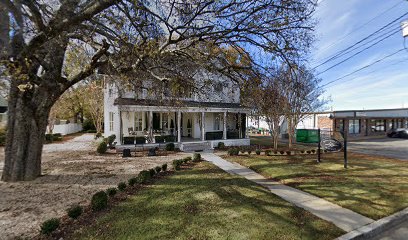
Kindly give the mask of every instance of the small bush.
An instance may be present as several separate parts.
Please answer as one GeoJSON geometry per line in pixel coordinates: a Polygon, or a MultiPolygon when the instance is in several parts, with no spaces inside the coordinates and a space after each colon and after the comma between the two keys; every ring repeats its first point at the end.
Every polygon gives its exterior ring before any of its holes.
{"type": "Polygon", "coordinates": [[[137,182],[137,178],[133,177],[134,178],[130,178],[128,181],[128,185],[130,186],[134,186],[137,182]]]}
{"type": "Polygon", "coordinates": [[[97,152],[100,154],[102,154],[106,153],[107,149],[108,149],[107,145],[105,141],[103,141],[100,143],[99,144],[97,148],[97,152]]]}
{"type": "Polygon", "coordinates": [[[239,154],[239,150],[236,148],[232,148],[228,149],[228,155],[233,156],[237,156],[239,154]]]}
{"type": "Polygon", "coordinates": [[[287,156],[288,155],[291,155],[291,151],[286,151],[287,156]]]}
{"type": "Polygon", "coordinates": [[[154,177],[154,176],[156,173],[155,169],[151,168],[153,169],[149,169],[150,177],[154,177]]]}
{"type": "Polygon", "coordinates": [[[125,190],[127,186],[125,182],[121,182],[119,183],[117,189],[118,187],[119,191],[124,191],[125,190]]]}
{"type": "Polygon", "coordinates": [[[309,150],[305,152],[308,154],[311,154],[311,151],[309,150]]]}
{"type": "Polygon", "coordinates": [[[201,159],[201,155],[198,153],[194,153],[192,159],[194,162],[200,161],[201,159]]]}
{"type": "Polygon", "coordinates": [[[138,182],[141,183],[145,183],[151,178],[150,173],[149,171],[145,170],[141,171],[138,175],[138,182]]]}
{"type": "Polygon", "coordinates": [[[48,235],[54,231],[59,227],[60,223],[59,219],[55,218],[50,218],[52,219],[46,220],[46,221],[42,223],[41,228],[41,233],[48,235]]]}
{"type": "Polygon", "coordinates": [[[172,165],[174,170],[176,171],[180,170],[181,163],[180,160],[173,160],[172,165]]]}
{"type": "Polygon", "coordinates": [[[96,193],[92,196],[91,203],[91,207],[93,211],[99,211],[107,207],[108,199],[108,198],[107,194],[103,191],[100,191],[96,193]]]}
{"type": "Polygon", "coordinates": [[[68,209],[67,210],[67,214],[70,218],[75,219],[76,219],[82,214],[83,210],[81,206],[79,205],[75,205],[73,206],[68,209]]]}
{"type": "Polygon", "coordinates": [[[160,173],[162,169],[160,166],[156,166],[155,169],[156,173],[160,173]]]}
{"type": "Polygon", "coordinates": [[[217,148],[220,149],[224,149],[225,147],[225,146],[224,142],[218,142],[217,148]]]}
{"type": "Polygon", "coordinates": [[[261,150],[260,149],[256,149],[255,153],[257,154],[255,155],[260,155],[261,154],[261,150]]]}
{"type": "Polygon", "coordinates": [[[175,144],[173,143],[167,143],[165,148],[167,152],[168,151],[174,151],[175,149],[175,144]]]}
{"type": "Polygon", "coordinates": [[[102,137],[102,133],[101,132],[97,132],[95,135],[95,139],[101,138],[102,137]]]}
{"type": "Polygon", "coordinates": [[[306,152],[303,150],[299,152],[302,154],[304,154],[306,152]]]}
{"type": "Polygon", "coordinates": [[[266,150],[265,153],[265,155],[270,156],[272,151],[270,150],[266,150]]]}
{"type": "Polygon", "coordinates": [[[246,150],[244,150],[246,149],[242,147],[241,149],[240,147],[240,151],[243,155],[244,154],[246,150]]]}
{"type": "Polygon", "coordinates": [[[284,151],[280,151],[280,154],[284,154],[285,152],[284,151]]]}
{"type": "Polygon", "coordinates": [[[117,135],[113,134],[109,136],[108,135],[107,141],[107,145],[108,143],[109,147],[113,147],[113,143],[116,138],[116,136],[117,135]]]}
{"type": "Polygon", "coordinates": [[[192,158],[193,157],[190,156],[186,157],[183,159],[185,163],[186,163],[192,160],[192,158]]]}
{"type": "Polygon", "coordinates": [[[107,195],[111,197],[115,195],[116,195],[117,191],[117,189],[115,188],[108,188],[106,191],[107,195]]]}
{"type": "Polygon", "coordinates": [[[48,142],[52,142],[53,140],[53,134],[45,134],[45,140],[48,142]]]}
{"type": "Polygon", "coordinates": [[[251,156],[252,151],[253,150],[249,150],[247,151],[249,156],[250,154],[251,156]]]}
{"type": "Polygon", "coordinates": [[[313,150],[310,151],[312,152],[313,154],[317,151],[313,149],[313,150]]]}
{"type": "Polygon", "coordinates": [[[163,164],[162,166],[162,170],[163,172],[167,170],[167,164],[163,164]]]}

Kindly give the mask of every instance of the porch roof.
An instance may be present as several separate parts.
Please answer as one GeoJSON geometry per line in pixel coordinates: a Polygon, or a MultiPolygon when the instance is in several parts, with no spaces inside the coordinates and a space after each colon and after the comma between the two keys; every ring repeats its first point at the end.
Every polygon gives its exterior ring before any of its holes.
{"type": "Polygon", "coordinates": [[[152,106],[173,107],[178,108],[182,107],[212,108],[240,109],[243,108],[240,103],[233,103],[211,102],[202,102],[186,100],[168,100],[164,101],[154,100],[143,99],[123,98],[118,98],[114,100],[114,105],[130,106],[152,106]]]}

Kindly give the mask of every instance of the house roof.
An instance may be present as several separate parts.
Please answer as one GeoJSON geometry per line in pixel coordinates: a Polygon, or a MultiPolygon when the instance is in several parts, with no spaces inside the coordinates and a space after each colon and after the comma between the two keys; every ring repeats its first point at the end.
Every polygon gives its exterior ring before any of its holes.
{"type": "Polygon", "coordinates": [[[244,108],[238,103],[234,103],[212,102],[203,102],[184,100],[151,100],[145,99],[123,98],[118,98],[114,100],[114,105],[126,105],[149,106],[161,106],[172,107],[170,106],[179,107],[190,107],[211,108],[244,108]]]}

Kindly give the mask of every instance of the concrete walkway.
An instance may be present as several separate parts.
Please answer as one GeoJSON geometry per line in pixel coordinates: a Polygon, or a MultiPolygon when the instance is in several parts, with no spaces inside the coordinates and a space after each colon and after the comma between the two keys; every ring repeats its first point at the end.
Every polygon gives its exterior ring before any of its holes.
{"type": "Polygon", "coordinates": [[[261,175],[251,170],[236,163],[229,162],[212,153],[203,153],[202,157],[206,160],[221,168],[228,173],[243,176],[243,177],[267,188],[274,194],[295,205],[304,209],[321,218],[334,224],[338,227],[348,232],[373,222],[374,220],[371,219],[327,201],[310,194],[265,178],[261,175]]]}

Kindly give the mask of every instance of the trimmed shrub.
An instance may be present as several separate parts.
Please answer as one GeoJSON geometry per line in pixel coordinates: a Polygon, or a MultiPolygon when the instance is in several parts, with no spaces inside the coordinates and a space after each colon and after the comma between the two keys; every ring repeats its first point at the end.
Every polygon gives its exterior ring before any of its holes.
{"type": "Polygon", "coordinates": [[[130,186],[134,186],[137,182],[137,178],[133,177],[134,178],[130,178],[128,181],[128,185],[130,186]]]}
{"type": "Polygon", "coordinates": [[[175,136],[169,135],[165,135],[167,136],[164,136],[166,142],[175,142],[175,136]]]}
{"type": "Polygon", "coordinates": [[[97,152],[100,154],[102,154],[106,153],[107,149],[108,149],[107,145],[105,141],[103,141],[100,143],[99,144],[97,148],[97,152]]]}
{"type": "Polygon", "coordinates": [[[270,156],[272,151],[270,150],[266,150],[265,153],[265,155],[270,156]]]}
{"type": "Polygon", "coordinates": [[[53,134],[45,134],[45,140],[48,142],[52,142],[53,140],[53,134]]]}
{"type": "Polygon", "coordinates": [[[255,155],[260,155],[261,154],[261,150],[260,149],[256,149],[255,153],[257,154],[255,155]]]}
{"type": "Polygon", "coordinates": [[[71,206],[68,210],[67,208],[67,214],[70,218],[75,219],[76,219],[82,214],[83,210],[81,206],[79,205],[73,205],[75,206],[71,206]]]}
{"type": "Polygon", "coordinates": [[[106,191],[107,195],[111,197],[115,195],[116,195],[117,191],[117,189],[115,188],[108,188],[106,191]]]}
{"type": "Polygon", "coordinates": [[[244,150],[246,149],[242,147],[241,149],[240,147],[240,151],[243,155],[244,154],[246,150],[244,150]]]}
{"type": "Polygon", "coordinates": [[[118,187],[119,191],[124,191],[125,190],[127,186],[125,182],[121,182],[119,183],[117,189],[118,187]]]}
{"type": "Polygon", "coordinates": [[[154,177],[154,176],[156,173],[155,169],[151,168],[153,169],[149,169],[150,177],[154,177]]]}
{"type": "Polygon", "coordinates": [[[108,199],[108,198],[107,194],[103,191],[100,191],[96,193],[92,196],[91,203],[91,207],[93,211],[99,211],[107,207],[108,199]]]}
{"type": "Polygon", "coordinates": [[[239,154],[239,150],[236,148],[232,148],[228,149],[228,155],[233,156],[237,156],[239,154]]]}
{"type": "Polygon", "coordinates": [[[142,170],[144,171],[139,172],[138,177],[138,182],[141,183],[145,183],[151,178],[150,173],[150,172],[146,170],[142,170]]]}
{"type": "Polygon", "coordinates": [[[278,153],[278,151],[274,151],[274,154],[277,155],[278,153]]]}
{"type": "Polygon", "coordinates": [[[180,170],[181,163],[180,160],[173,160],[172,163],[173,169],[176,171],[180,170]]]}
{"type": "Polygon", "coordinates": [[[92,120],[90,119],[85,119],[84,123],[83,121],[82,127],[83,131],[85,131],[89,133],[96,133],[96,128],[92,120]]]}
{"type": "Polygon", "coordinates": [[[249,156],[252,152],[252,150],[249,150],[247,151],[248,153],[249,156]]]}
{"type": "Polygon", "coordinates": [[[156,166],[155,169],[156,173],[160,173],[162,169],[160,166],[156,166]]]}
{"type": "Polygon", "coordinates": [[[291,155],[291,151],[286,151],[287,156],[288,155],[291,155]]]}
{"type": "Polygon", "coordinates": [[[317,151],[313,149],[313,150],[310,151],[312,152],[313,154],[317,151]]]}
{"type": "Polygon", "coordinates": [[[97,132],[95,135],[95,139],[101,138],[102,137],[102,133],[101,132],[97,132]]]}
{"type": "Polygon", "coordinates": [[[41,233],[48,235],[54,231],[58,228],[60,224],[60,220],[56,218],[52,218],[42,223],[41,228],[41,233]]]}
{"type": "Polygon", "coordinates": [[[284,154],[285,152],[284,151],[280,151],[280,154],[284,154]]]}
{"type": "Polygon", "coordinates": [[[113,147],[113,143],[116,138],[116,136],[117,135],[113,134],[109,136],[108,135],[107,141],[107,145],[108,143],[109,147],[113,147]]]}
{"type": "Polygon", "coordinates": [[[88,130],[85,132],[90,133],[97,133],[97,131],[95,130],[88,130]]]}
{"type": "Polygon", "coordinates": [[[218,142],[217,148],[220,149],[224,149],[225,147],[225,146],[224,142],[218,142]]]}
{"type": "Polygon", "coordinates": [[[186,161],[186,163],[192,160],[192,158],[193,157],[190,156],[186,157],[183,159],[185,163],[186,161]]]}
{"type": "Polygon", "coordinates": [[[167,164],[163,164],[162,166],[162,170],[163,172],[167,170],[167,164]]]}
{"type": "Polygon", "coordinates": [[[303,150],[301,150],[300,153],[303,154],[306,152],[303,150]]]}
{"type": "Polygon", "coordinates": [[[309,150],[305,152],[307,152],[307,154],[311,154],[311,151],[309,150]]]}
{"type": "Polygon", "coordinates": [[[168,151],[174,151],[175,149],[175,144],[171,142],[172,143],[167,143],[165,148],[167,152],[168,151]]]}
{"type": "Polygon", "coordinates": [[[201,154],[197,153],[194,153],[192,159],[194,162],[200,161],[201,159],[201,154]]]}

